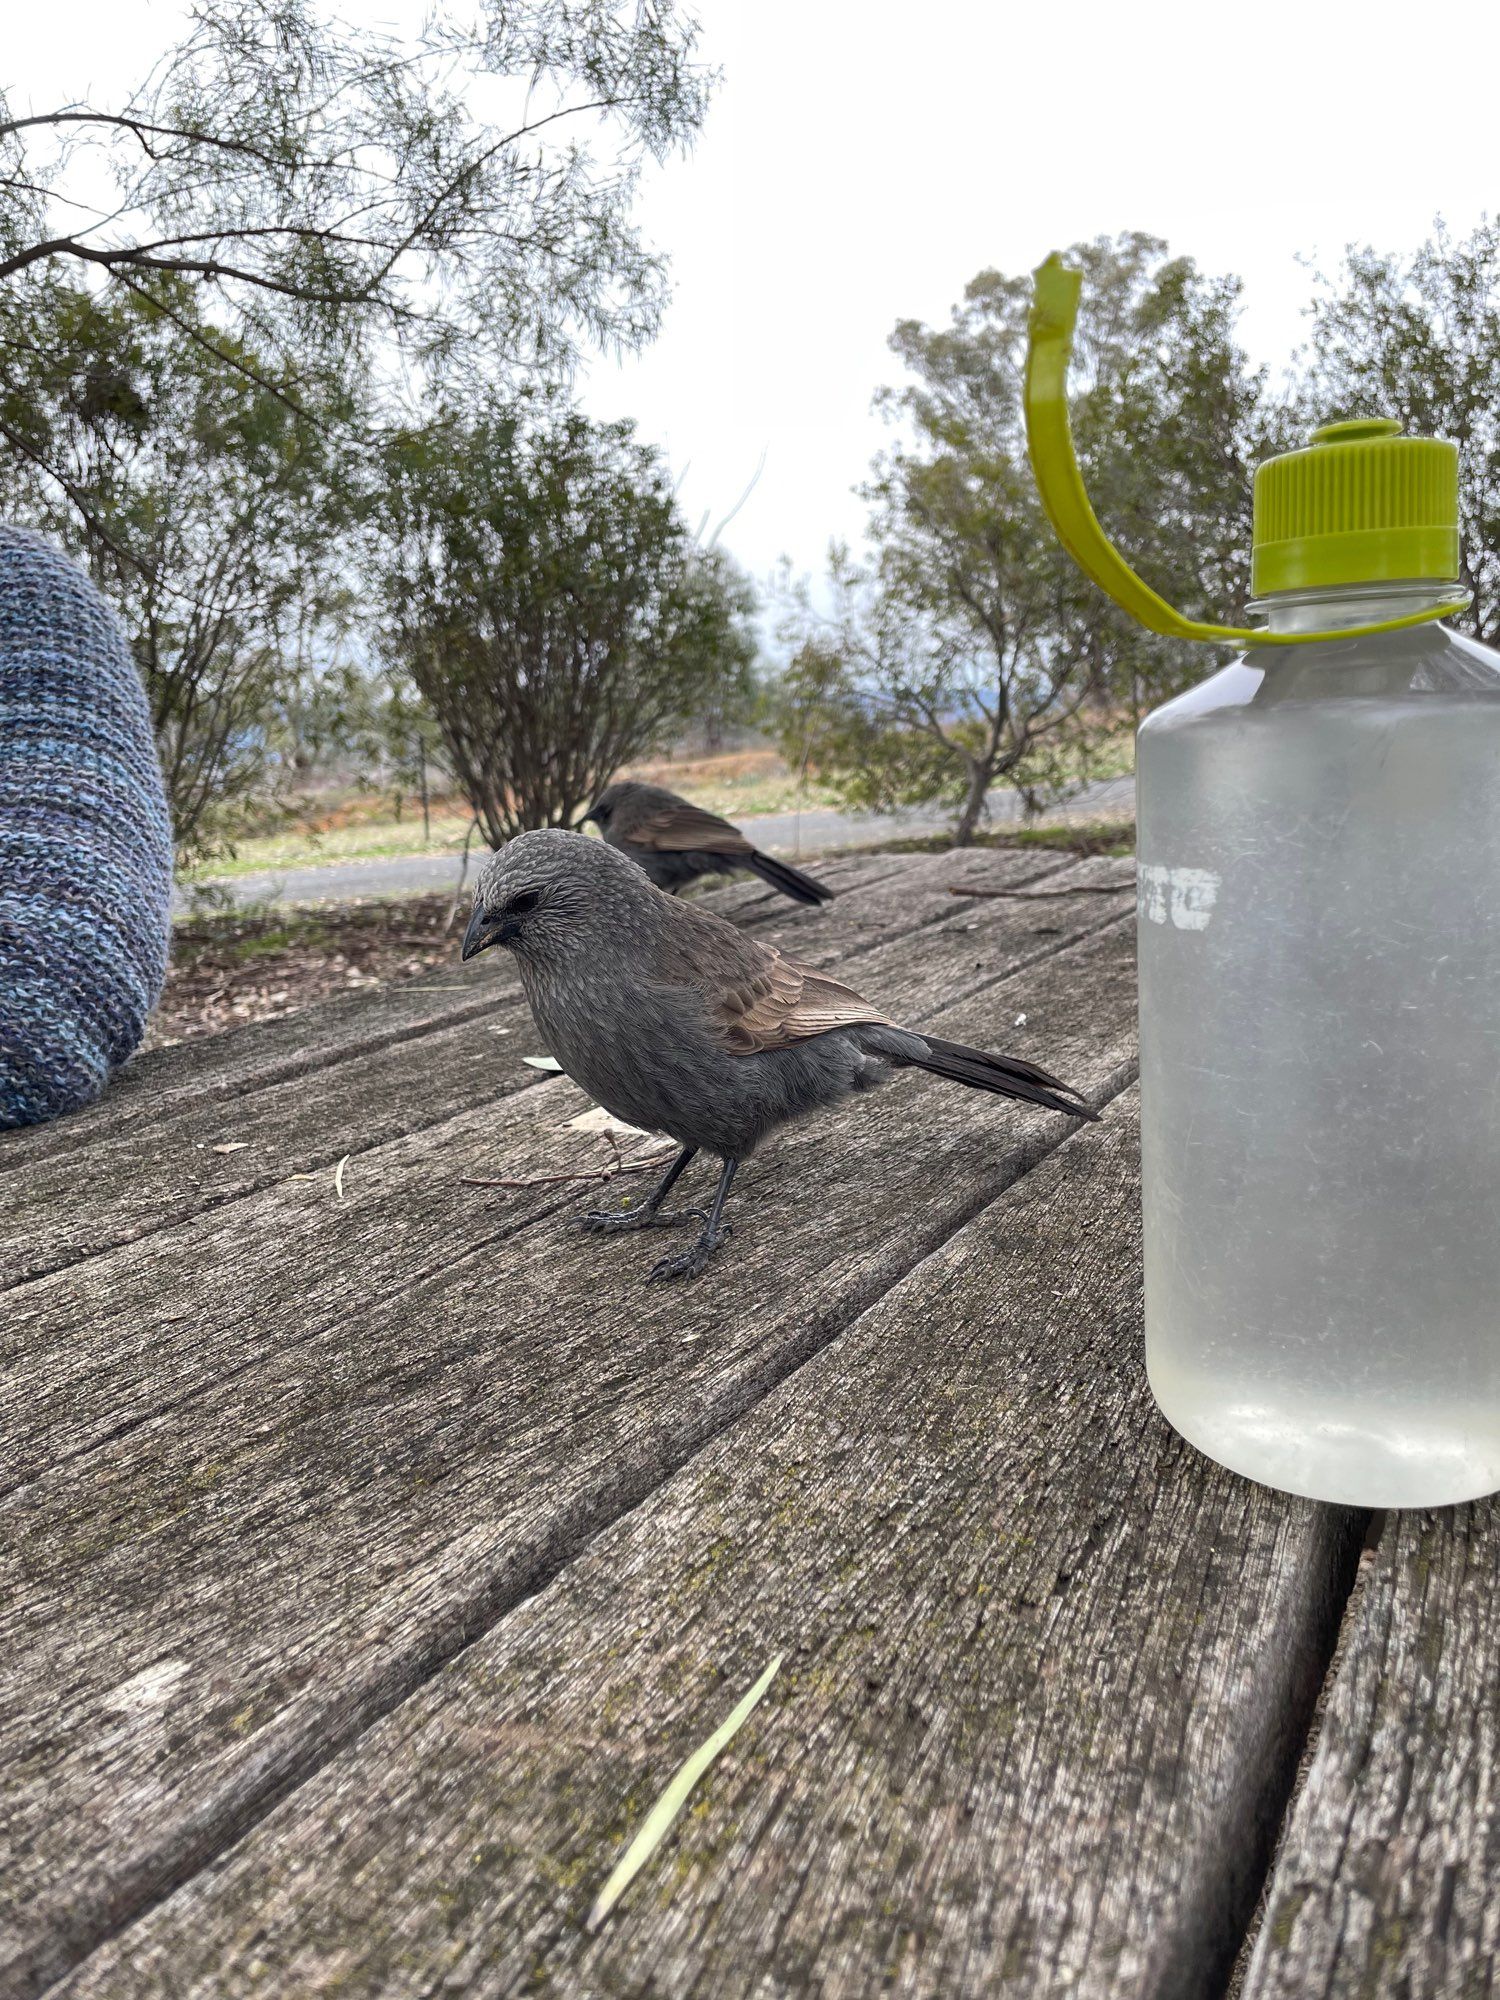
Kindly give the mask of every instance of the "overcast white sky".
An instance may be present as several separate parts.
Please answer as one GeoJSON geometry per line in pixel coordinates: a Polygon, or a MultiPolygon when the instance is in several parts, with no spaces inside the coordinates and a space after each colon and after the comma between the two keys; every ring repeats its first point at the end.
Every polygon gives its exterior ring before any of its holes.
{"type": "MultiPolygon", "coordinates": [[[[1034,0],[700,0],[706,54],[726,75],[695,153],[651,179],[640,219],[672,261],[674,296],[662,339],[642,357],[595,364],[583,392],[598,414],[630,414],[671,456],[691,518],[728,511],[766,453],[765,473],[723,540],[756,576],[786,553],[799,570],[818,570],[830,535],[858,538],[864,510],[853,492],[882,436],[870,396],[894,371],[884,342],[898,317],[941,318],[977,269],[1029,270],[1052,248],[1101,232],[1146,228],[1209,268],[1239,271],[1248,286],[1243,335],[1253,355],[1280,367],[1297,342],[1309,282],[1298,253],[1332,262],[1351,239],[1399,248],[1417,243],[1439,211],[1459,230],[1500,205],[1500,159],[1491,104],[1500,62],[1500,5],[1472,0],[1427,9],[1323,0],[1260,0],[1252,7],[1113,0],[1034,0]]],[[[181,15],[175,0],[0,0],[0,69],[23,98],[60,91],[113,99],[173,36],[181,15]]]]}

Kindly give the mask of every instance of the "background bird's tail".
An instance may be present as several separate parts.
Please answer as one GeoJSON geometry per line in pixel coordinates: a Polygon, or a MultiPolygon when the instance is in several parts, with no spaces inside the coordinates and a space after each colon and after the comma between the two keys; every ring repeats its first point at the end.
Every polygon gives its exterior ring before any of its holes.
{"type": "Polygon", "coordinates": [[[1095,1121],[1099,1115],[1082,1100],[1079,1093],[1045,1071],[1020,1059],[984,1052],[966,1046],[912,1033],[910,1041],[921,1044],[906,1056],[912,1065],[969,1087],[1036,1104],[1069,1115],[1095,1121]]]}
{"type": "Polygon", "coordinates": [[[801,903],[815,905],[831,900],[835,892],[788,864],[757,851],[744,862],[759,878],[775,889],[801,903]]]}

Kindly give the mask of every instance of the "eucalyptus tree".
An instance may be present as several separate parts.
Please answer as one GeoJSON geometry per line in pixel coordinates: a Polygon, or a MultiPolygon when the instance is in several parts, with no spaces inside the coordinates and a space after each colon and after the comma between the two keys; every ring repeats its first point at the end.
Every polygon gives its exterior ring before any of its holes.
{"type": "MultiPolygon", "coordinates": [[[[663,269],[631,219],[641,167],[689,141],[703,117],[712,76],[695,58],[697,24],[669,0],[443,0],[408,34],[340,19],[313,0],[192,0],[187,31],[136,86],[116,98],[28,105],[17,77],[0,100],[0,288],[67,273],[152,298],[170,277],[211,295],[199,315],[241,336],[288,381],[324,366],[361,371],[377,358],[430,370],[461,359],[506,370],[565,362],[579,341],[638,343],[654,330],[663,299],[663,269]]],[[[223,364],[243,368],[243,353],[226,344],[223,364]]]]}
{"type": "Polygon", "coordinates": [[[265,776],[275,741],[326,651],[328,618],[353,579],[343,527],[381,464],[383,437],[442,396],[563,376],[582,346],[637,346],[655,332],[665,295],[664,268],[633,220],[641,172],[693,139],[714,79],[697,57],[697,24],[672,0],[437,0],[418,26],[400,32],[336,16],[325,0],[191,0],[185,33],[131,90],[87,99],[32,103],[23,77],[0,77],[0,462],[8,514],[54,533],[83,555],[124,616],[149,686],[180,835],[191,852],[224,838],[265,776]]]}
{"type": "MultiPolygon", "coordinates": [[[[832,617],[814,618],[805,595],[790,621],[795,638],[819,644],[801,663],[821,676],[828,693],[814,758],[855,803],[948,802],[961,843],[974,837],[991,787],[1004,780],[1039,794],[1081,766],[1091,734],[1191,670],[1183,655],[1134,627],[1071,565],[1042,514],[1027,460],[1021,395],[1031,280],[986,270],[971,281],[946,327],[900,322],[890,340],[907,376],[876,399],[896,432],[867,486],[872,556],[864,565],[834,553],[832,617]],[[828,686],[829,651],[842,663],[837,688],[828,686]]],[[[1150,578],[1185,607],[1232,611],[1247,591],[1252,462],[1275,432],[1275,409],[1234,339],[1239,281],[1205,276],[1154,238],[1132,235],[1075,246],[1067,255],[1086,272],[1074,374],[1074,431],[1098,510],[1150,578]]]]}

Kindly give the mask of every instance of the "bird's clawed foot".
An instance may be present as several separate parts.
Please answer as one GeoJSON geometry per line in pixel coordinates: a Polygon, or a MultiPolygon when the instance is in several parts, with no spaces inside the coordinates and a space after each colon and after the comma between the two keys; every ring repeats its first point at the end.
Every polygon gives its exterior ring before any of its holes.
{"type": "Polygon", "coordinates": [[[675,1256],[661,1259],[648,1274],[647,1283],[661,1282],[677,1277],[695,1277],[701,1274],[713,1254],[732,1234],[732,1225],[722,1223],[715,1231],[706,1226],[692,1246],[675,1256]]]}
{"type": "Polygon", "coordinates": [[[622,1209],[593,1209],[574,1219],[571,1227],[586,1232],[611,1234],[637,1231],[655,1226],[667,1226],[688,1218],[704,1219],[702,1210],[687,1210],[669,1214],[662,1212],[662,1203],[694,1156],[694,1149],[683,1147],[668,1167],[661,1179],[644,1200],[622,1209]]]}

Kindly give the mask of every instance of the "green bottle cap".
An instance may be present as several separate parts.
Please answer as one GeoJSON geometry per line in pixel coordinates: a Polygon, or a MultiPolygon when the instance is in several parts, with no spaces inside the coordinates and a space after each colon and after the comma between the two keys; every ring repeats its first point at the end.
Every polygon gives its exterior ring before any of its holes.
{"type": "Polygon", "coordinates": [[[1254,480],[1252,586],[1255,596],[1391,580],[1456,580],[1459,574],[1457,447],[1442,440],[1404,436],[1398,422],[1386,419],[1358,419],[1329,424],[1314,432],[1310,446],[1264,462],[1254,480]]]}

